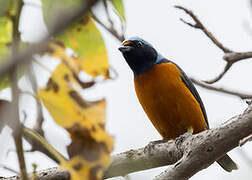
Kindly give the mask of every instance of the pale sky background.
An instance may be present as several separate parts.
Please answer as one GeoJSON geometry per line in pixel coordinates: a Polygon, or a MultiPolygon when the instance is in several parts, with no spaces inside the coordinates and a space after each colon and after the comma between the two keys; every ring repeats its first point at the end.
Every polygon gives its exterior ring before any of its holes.
{"type": "MultiPolygon", "coordinates": [[[[165,57],[174,61],[183,68],[188,75],[203,80],[211,79],[221,72],[225,64],[222,58],[223,54],[201,31],[193,29],[179,21],[181,17],[189,21],[193,22],[190,17],[180,10],[175,9],[173,5],[182,5],[192,10],[200,19],[203,23],[224,45],[236,51],[247,51],[251,50],[252,40],[252,33],[245,28],[246,23],[252,27],[252,10],[249,5],[249,0],[204,0],[160,0],[156,1],[152,0],[125,0],[126,17],[127,21],[126,26],[126,36],[128,37],[137,35],[152,43],[159,52],[165,57]]],[[[114,153],[143,147],[151,141],[157,140],[161,138],[152,125],[143,111],[135,95],[133,83],[133,74],[125,62],[121,54],[118,50],[119,42],[104,30],[101,30],[104,37],[111,65],[116,69],[119,74],[118,79],[102,84],[96,86],[95,88],[83,93],[85,97],[92,99],[105,96],[107,100],[108,107],[107,120],[107,129],[115,138],[115,146],[114,153]]],[[[246,103],[238,98],[196,87],[201,95],[207,111],[210,127],[216,127],[233,116],[242,113],[246,107],[246,103]]],[[[223,170],[215,163],[208,168],[198,173],[190,179],[195,180],[210,180],[214,179],[218,180],[227,179],[231,180],[240,179],[250,179],[252,169],[239,154],[240,149],[244,150],[248,155],[252,149],[252,144],[248,143],[243,147],[232,150],[229,154],[239,165],[240,169],[232,173],[227,173],[223,170]]],[[[46,32],[46,28],[43,22],[42,13],[39,7],[39,0],[30,0],[28,1],[38,3],[38,7],[26,5],[22,15],[21,30],[23,33],[22,38],[29,41],[36,41],[46,32]]],[[[252,92],[251,78],[252,74],[252,63],[248,60],[236,63],[220,82],[215,84],[246,92],[252,92]]],[[[71,142],[62,128],[57,127],[49,116],[47,112],[45,112],[47,118],[43,127],[50,143],[62,153],[66,154],[64,147],[71,142]]],[[[14,152],[9,152],[6,157],[7,150],[14,148],[10,135],[10,130],[6,127],[0,136],[1,147],[0,151],[0,163],[6,165],[14,169],[18,170],[16,156],[14,152]]],[[[38,169],[43,169],[56,166],[54,162],[46,158],[46,156],[36,152],[26,154],[26,160],[29,171],[32,169],[31,163],[38,163],[38,169]]],[[[151,179],[169,167],[163,167],[130,174],[131,180],[151,179]]],[[[34,105],[34,100],[27,95],[22,97],[22,109],[28,113],[27,126],[31,126],[35,113],[33,109],[34,105]]],[[[35,66],[41,86],[45,85],[47,79],[49,74],[40,67],[35,66]]],[[[27,79],[23,78],[20,82],[20,86],[24,89],[28,89],[27,79]]],[[[0,97],[9,99],[9,90],[5,90],[0,93],[0,97]]],[[[11,172],[0,169],[0,176],[4,176],[11,175],[11,172]]],[[[47,63],[56,61],[48,58],[44,58],[40,61],[47,63]]],[[[100,16],[104,15],[98,7],[96,11],[100,16]]],[[[120,180],[124,178],[118,177],[114,180],[120,180]]],[[[53,69],[57,63],[49,67],[53,69]]],[[[29,145],[25,145],[27,150],[29,145]]]]}

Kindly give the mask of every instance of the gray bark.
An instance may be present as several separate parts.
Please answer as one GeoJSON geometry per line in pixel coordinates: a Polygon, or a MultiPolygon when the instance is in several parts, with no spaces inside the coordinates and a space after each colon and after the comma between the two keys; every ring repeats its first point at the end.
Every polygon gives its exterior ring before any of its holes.
{"type": "MultiPolygon", "coordinates": [[[[192,135],[183,135],[174,140],[163,143],[151,143],[144,148],[141,148],[136,150],[132,150],[118,154],[112,156],[112,163],[105,173],[104,177],[107,178],[118,176],[123,176],[130,173],[163,166],[175,164],[173,167],[168,169],[154,179],[157,180],[183,180],[188,179],[201,170],[208,167],[220,157],[229,151],[238,146],[240,141],[252,134],[252,106],[249,106],[244,112],[243,114],[233,117],[226,123],[217,128],[204,131],[198,134],[192,135]]],[[[67,172],[59,169],[60,168],[50,168],[50,169],[41,171],[37,173],[37,180],[57,179],[68,180],[69,176],[67,172]]],[[[14,176],[16,177],[2,178],[4,180],[10,180],[19,179],[19,176],[14,176]]]]}

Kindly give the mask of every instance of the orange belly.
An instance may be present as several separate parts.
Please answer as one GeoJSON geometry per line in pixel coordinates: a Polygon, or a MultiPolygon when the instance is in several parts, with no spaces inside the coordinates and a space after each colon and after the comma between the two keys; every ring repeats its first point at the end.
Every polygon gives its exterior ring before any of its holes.
{"type": "Polygon", "coordinates": [[[174,64],[170,63],[162,63],[154,66],[151,69],[144,73],[135,77],[134,80],[136,93],[141,104],[144,110],[151,121],[155,127],[164,139],[174,139],[180,135],[184,133],[189,129],[193,128],[193,133],[197,133],[206,129],[207,127],[204,117],[199,104],[190,91],[183,82],[181,78],[181,74],[178,68],[174,64]]]}

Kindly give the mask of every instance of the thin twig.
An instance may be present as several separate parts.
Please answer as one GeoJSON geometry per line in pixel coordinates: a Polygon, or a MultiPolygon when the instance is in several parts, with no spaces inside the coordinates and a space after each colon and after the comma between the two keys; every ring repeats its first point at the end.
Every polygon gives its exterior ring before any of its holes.
{"type": "Polygon", "coordinates": [[[108,3],[107,5],[108,1],[107,0],[103,0],[103,3],[107,17],[109,22],[111,26],[111,28],[115,29],[114,28],[114,22],[113,22],[108,9],[108,3]]]}
{"type": "Polygon", "coordinates": [[[125,39],[124,35],[122,35],[118,34],[118,33],[114,28],[113,30],[112,25],[110,28],[106,26],[103,22],[101,22],[97,16],[93,13],[91,11],[92,15],[92,18],[105,29],[110,33],[118,40],[121,42],[125,39]]]}
{"type": "Polygon", "coordinates": [[[22,179],[25,180],[27,179],[26,169],[26,165],[25,163],[23,147],[22,136],[21,125],[19,117],[19,107],[18,109],[19,101],[19,94],[17,89],[18,89],[17,71],[16,68],[14,68],[10,75],[11,82],[12,100],[12,108],[13,118],[16,124],[13,130],[13,136],[15,144],[17,156],[18,156],[18,160],[21,174],[22,179]]]}
{"type": "Polygon", "coordinates": [[[233,64],[238,62],[242,60],[245,60],[249,58],[252,58],[252,52],[229,52],[231,53],[226,53],[223,57],[223,58],[227,63],[225,67],[224,68],[223,72],[222,72],[216,77],[211,80],[208,80],[204,81],[205,83],[212,84],[220,80],[228,71],[232,66],[233,64]]]}
{"type": "Polygon", "coordinates": [[[174,7],[182,10],[192,17],[195,22],[195,24],[190,23],[182,19],[181,20],[181,21],[190,26],[194,28],[202,30],[213,43],[221,49],[222,49],[224,53],[226,53],[233,52],[233,51],[226,47],[219,41],[216,39],[214,35],[212,35],[212,33],[206,28],[205,27],[197,17],[192,11],[185,8],[181,6],[176,6],[174,7]]]}
{"type": "MultiPolygon", "coordinates": [[[[44,136],[44,132],[42,128],[42,127],[44,120],[43,114],[42,111],[42,105],[40,101],[36,99],[37,116],[36,123],[33,128],[33,130],[37,131],[43,138],[44,136]]],[[[28,77],[34,93],[37,94],[38,88],[36,80],[35,75],[32,64],[30,64],[28,72],[28,77]]]]}
{"type": "Polygon", "coordinates": [[[212,84],[220,80],[227,72],[231,67],[233,63],[227,63],[225,67],[224,68],[223,72],[221,72],[218,76],[211,80],[206,80],[203,82],[210,84],[212,84]]]}
{"type": "Polygon", "coordinates": [[[203,81],[209,84],[212,84],[220,80],[232,66],[235,63],[239,61],[249,59],[247,58],[252,58],[252,52],[241,52],[243,53],[237,52],[229,52],[231,53],[226,53],[223,57],[224,60],[228,62],[227,63],[225,67],[224,68],[223,72],[219,74],[216,78],[212,79],[213,80],[203,81]]]}
{"type": "Polygon", "coordinates": [[[207,84],[193,78],[190,78],[193,83],[199,86],[207,89],[212,90],[219,92],[224,93],[231,95],[240,97],[242,99],[252,99],[252,94],[243,93],[236,91],[228,89],[221,87],[219,87],[207,84]]]}
{"type": "MultiPolygon", "coordinates": [[[[119,34],[116,29],[115,30],[115,26],[110,14],[108,8],[108,2],[107,0],[103,0],[104,8],[105,6],[105,11],[107,15],[107,17],[111,27],[109,28],[116,32],[116,34],[119,34]]],[[[124,20],[123,22],[122,18],[120,18],[121,26],[121,34],[122,34],[121,36],[119,35],[121,37],[119,38],[115,36],[121,43],[124,39],[125,41],[124,33],[125,35],[125,30],[124,26],[125,28],[124,20]]]]}
{"type": "Polygon", "coordinates": [[[33,62],[42,68],[46,71],[51,74],[52,72],[53,74],[53,70],[50,69],[45,65],[35,58],[33,58],[33,61],[31,62],[33,62]]]}
{"type": "Polygon", "coordinates": [[[222,72],[214,78],[213,79],[204,81],[205,83],[212,84],[220,80],[228,71],[232,66],[233,64],[237,62],[245,59],[252,58],[252,52],[235,52],[230,49],[226,47],[218,40],[216,38],[201,22],[197,17],[192,11],[181,6],[176,6],[174,7],[182,10],[190,16],[195,22],[195,24],[190,23],[182,19],[181,20],[181,21],[190,26],[194,28],[199,29],[204,32],[205,35],[218,47],[224,52],[224,54],[223,58],[227,63],[222,72]]]}

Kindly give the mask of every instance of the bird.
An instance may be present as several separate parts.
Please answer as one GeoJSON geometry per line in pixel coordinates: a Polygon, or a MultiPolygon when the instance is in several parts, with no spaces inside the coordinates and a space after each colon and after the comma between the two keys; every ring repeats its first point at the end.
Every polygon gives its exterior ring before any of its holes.
{"type": "MultiPolygon", "coordinates": [[[[175,139],[181,135],[188,133],[195,134],[205,130],[209,129],[209,125],[206,111],[200,96],[195,87],[184,71],[174,62],[165,58],[148,42],[136,36],[135,36],[123,41],[121,46],[118,48],[121,53],[134,74],[134,79],[135,91],[139,101],[148,117],[156,129],[164,140],[168,140],[175,139]]],[[[237,164],[226,154],[217,160],[218,164],[225,170],[228,172],[238,169],[237,164]]]]}

